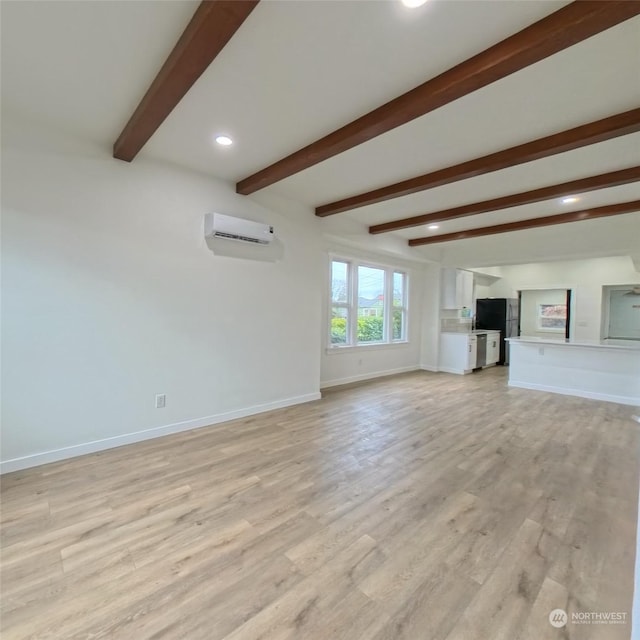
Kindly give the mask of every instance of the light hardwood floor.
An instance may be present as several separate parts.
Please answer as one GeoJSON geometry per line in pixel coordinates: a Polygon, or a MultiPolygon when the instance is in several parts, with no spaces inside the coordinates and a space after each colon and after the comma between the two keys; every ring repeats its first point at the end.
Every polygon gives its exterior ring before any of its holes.
{"type": "Polygon", "coordinates": [[[630,634],[639,468],[639,425],[631,420],[630,407],[506,387],[505,370],[498,368],[469,376],[414,373],[329,392],[321,401],[3,476],[2,485],[2,639],[24,639],[337,640],[465,640],[628,639],[630,634]],[[572,612],[624,612],[626,625],[549,625],[548,614],[557,607],[572,612]]]}

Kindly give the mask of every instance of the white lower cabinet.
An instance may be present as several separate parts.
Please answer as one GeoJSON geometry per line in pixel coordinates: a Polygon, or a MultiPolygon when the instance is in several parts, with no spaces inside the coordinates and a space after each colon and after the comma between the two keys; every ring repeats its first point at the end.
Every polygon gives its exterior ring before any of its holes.
{"type": "Polygon", "coordinates": [[[471,370],[475,368],[477,360],[477,338],[474,334],[473,336],[468,336],[468,346],[467,355],[466,370],[471,370]]]}
{"type": "MultiPolygon", "coordinates": [[[[439,370],[445,372],[461,374],[470,373],[477,365],[477,336],[472,334],[456,333],[440,333],[439,370]]],[[[500,346],[500,332],[487,331],[486,362],[484,366],[496,364],[499,360],[500,346]]]]}
{"type": "Polygon", "coordinates": [[[475,335],[459,333],[441,333],[440,338],[439,361],[438,369],[445,372],[461,374],[470,372],[476,366],[477,346],[477,339],[475,335]]]}
{"type": "Polygon", "coordinates": [[[499,360],[500,352],[500,332],[487,332],[487,338],[486,365],[496,364],[499,360]]]}

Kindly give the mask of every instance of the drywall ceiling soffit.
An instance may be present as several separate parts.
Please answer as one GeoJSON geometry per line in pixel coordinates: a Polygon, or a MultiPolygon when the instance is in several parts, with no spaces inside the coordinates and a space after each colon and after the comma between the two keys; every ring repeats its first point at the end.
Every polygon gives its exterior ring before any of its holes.
{"type": "Polygon", "coordinates": [[[358,250],[360,252],[366,252],[400,258],[405,261],[424,263],[425,262],[438,262],[439,250],[418,254],[408,246],[406,240],[396,237],[391,234],[379,237],[371,243],[371,237],[364,226],[352,220],[344,219],[341,224],[330,230],[318,230],[325,240],[328,248],[341,246],[358,250]]]}
{"type": "Polygon", "coordinates": [[[355,234],[351,236],[347,235],[341,235],[323,234],[322,236],[325,242],[324,247],[327,252],[334,255],[341,255],[346,258],[354,258],[378,262],[384,262],[384,256],[390,259],[398,266],[402,266],[398,261],[407,265],[440,264],[436,256],[418,255],[414,252],[407,250],[406,244],[397,242],[372,245],[370,242],[366,242],[366,237],[355,234]]]}
{"type": "Polygon", "coordinates": [[[500,276],[490,275],[476,269],[468,268],[468,270],[474,273],[474,283],[484,286],[490,286],[502,278],[500,276]]]}

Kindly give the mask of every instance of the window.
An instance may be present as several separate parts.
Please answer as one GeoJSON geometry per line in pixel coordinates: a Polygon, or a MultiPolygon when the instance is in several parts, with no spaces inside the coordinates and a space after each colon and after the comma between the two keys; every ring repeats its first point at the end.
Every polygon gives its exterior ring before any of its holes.
{"type": "Polygon", "coordinates": [[[407,276],[404,272],[391,268],[366,264],[360,264],[355,261],[332,259],[331,266],[330,346],[334,347],[373,344],[381,344],[406,341],[407,329],[407,276]]]}
{"type": "Polygon", "coordinates": [[[538,304],[538,329],[546,331],[553,331],[564,332],[566,327],[567,313],[567,309],[566,304],[538,304]]]}
{"type": "Polygon", "coordinates": [[[349,328],[350,324],[350,309],[348,292],[349,288],[349,282],[348,278],[349,268],[349,264],[345,262],[332,261],[331,278],[332,299],[331,318],[331,345],[345,344],[350,342],[349,328]]]}
{"type": "Polygon", "coordinates": [[[395,271],[393,274],[393,306],[392,310],[393,334],[393,340],[401,340],[405,339],[406,331],[405,327],[406,323],[407,310],[406,303],[406,273],[395,271]]]}
{"type": "Polygon", "coordinates": [[[385,273],[384,269],[361,266],[357,266],[357,289],[358,293],[357,308],[357,342],[362,343],[381,342],[385,341],[384,303],[385,281],[385,273]]]}
{"type": "Polygon", "coordinates": [[[640,284],[609,286],[603,287],[603,299],[605,310],[605,319],[604,326],[606,330],[605,337],[610,339],[627,340],[640,340],[640,284]]]}

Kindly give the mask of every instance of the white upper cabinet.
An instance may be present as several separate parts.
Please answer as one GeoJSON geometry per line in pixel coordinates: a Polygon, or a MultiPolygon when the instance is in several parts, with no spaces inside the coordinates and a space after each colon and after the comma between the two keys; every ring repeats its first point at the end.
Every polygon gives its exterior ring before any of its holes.
{"type": "Polygon", "coordinates": [[[473,301],[473,273],[465,270],[449,268],[443,268],[441,274],[441,309],[461,309],[464,307],[471,308],[473,301]]]}

